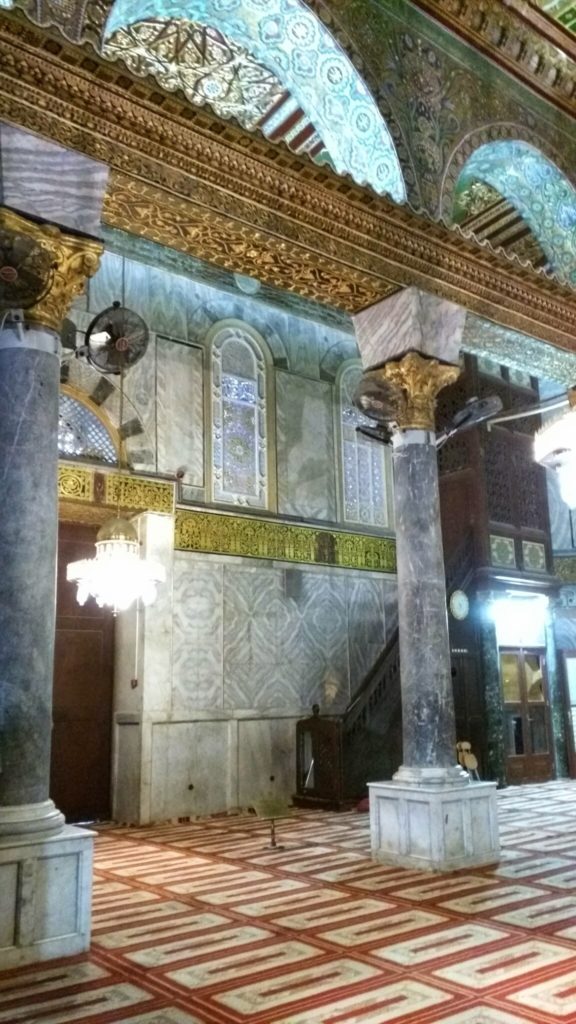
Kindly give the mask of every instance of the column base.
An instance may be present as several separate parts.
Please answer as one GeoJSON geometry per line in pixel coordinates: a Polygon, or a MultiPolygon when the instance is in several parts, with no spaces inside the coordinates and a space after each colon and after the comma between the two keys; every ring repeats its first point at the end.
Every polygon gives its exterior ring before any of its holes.
{"type": "Polygon", "coordinates": [[[35,839],[47,838],[52,835],[59,833],[63,828],[65,823],[64,815],[56,808],[54,802],[48,798],[48,800],[32,804],[0,806],[0,840],[13,839],[16,843],[19,839],[30,836],[35,839]]]}
{"type": "Polygon", "coordinates": [[[15,837],[0,837],[0,970],[84,952],[89,948],[90,930],[92,864],[94,833],[72,826],[64,826],[56,836],[40,839],[36,836],[15,837]]]}
{"type": "Polygon", "coordinates": [[[423,870],[445,872],[497,863],[500,858],[499,836],[497,818],[496,783],[486,782],[428,783],[424,780],[409,782],[396,780],[369,784],[372,858],[380,862],[423,870]]]}

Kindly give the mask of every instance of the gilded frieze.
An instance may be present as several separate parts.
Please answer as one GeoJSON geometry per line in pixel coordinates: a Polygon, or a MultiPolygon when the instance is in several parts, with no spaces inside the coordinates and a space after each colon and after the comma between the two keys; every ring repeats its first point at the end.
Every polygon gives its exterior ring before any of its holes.
{"type": "Polygon", "coordinates": [[[123,512],[149,511],[172,514],[174,510],[175,498],[175,485],[169,481],[155,480],[133,474],[102,470],[73,463],[60,462],[58,468],[58,493],[61,515],[64,510],[67,521],[98,522],[110,516],[111,509],[119,509],[123,512]],[[100,512],[86,513],[87,506],[91,506],[100,512]]]}
{"type": "Polygon", "coordinates": [[[175,545],[177,550],[266,559],[311,564],[317,564],[394,573],[396,569],[395,558],[395,543],[392,538],[363,535],[261,520],[244,516],[222,515],[206,512],[180,510],[176,512],[175,545]]]}

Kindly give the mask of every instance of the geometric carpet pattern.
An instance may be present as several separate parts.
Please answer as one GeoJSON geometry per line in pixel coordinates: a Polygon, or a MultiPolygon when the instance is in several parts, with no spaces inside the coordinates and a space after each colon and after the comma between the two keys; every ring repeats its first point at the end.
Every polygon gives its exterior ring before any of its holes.
{"type": "Polygon", "coordinates": [[[496,867],[438,875],[379,865],[371,860],[367,814],[298,811],[277,823],[279,849],[270,849],[268,823],[248,814],[141,828],[102,827],[96,842],[92,948],[88,955],[0,974],[0,1024],[387,1024],[574,1024],[576,1020],[576,782],[561,781],[538,786],[512,787],[498,794],[502,860],[496,867]]]}

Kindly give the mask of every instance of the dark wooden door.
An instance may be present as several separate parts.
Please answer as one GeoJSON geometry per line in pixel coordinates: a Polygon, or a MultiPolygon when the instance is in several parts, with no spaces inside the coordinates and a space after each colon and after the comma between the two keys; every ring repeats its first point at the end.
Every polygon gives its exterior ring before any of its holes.
{"type": "Polygon", "coordinates": [[[521,649],[510,649],[500,648],[500,667],[503,701],[505,746],[506,750],[506,776],[509,783],[544,782],[553,778],[553,764],[551,740],[550,716],[544,651],[521,649]]]}
{"type": "Polygon", "coordinates": [[[57,611],[56,625],[51,770],[51,797],[69,821],[107,820],[110,816],[110,792],[114,618],[108,609],[100,609],[92,598],[82,607],[76,602],[76,585],[66,581],[66,566],[71,561],[93,557],[96,527],[62,524],[59,533],[57,611]]]}

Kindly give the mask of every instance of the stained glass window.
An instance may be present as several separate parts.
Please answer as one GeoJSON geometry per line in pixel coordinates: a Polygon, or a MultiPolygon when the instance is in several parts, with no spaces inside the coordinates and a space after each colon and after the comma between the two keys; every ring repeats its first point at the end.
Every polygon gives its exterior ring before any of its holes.
{"type": "Polygon", "coordinates": [[[214,500],[249,506],[267,507],[266,387],[265,363],[262,352],[253,334],[239,325],[225,325],[215,333],[212,342],[212,487],[214,500]]]}
{"type": "Polygon", "coordinates": [[[354,406],[353,398],[362,374],[360,366],[350,366],[343,371],[340,378],[340,413],[342,456],[343,504],[344,521],[372,526],[384,527],[388,525],[386,456],[384,446],[380,443],[362,435],[355,428],[360,425],[370,425],[371,421],[354,406]]]}
{"type": "Polygon", "coordinates": [[[63,458],[84,458],[88,460],[112,464],[117,463],[117,454],[113,441],[104,424],[94,412],[83,403],[65,392],[61,392],[59,410],[58,443],[59,454],[63,458]]]}

